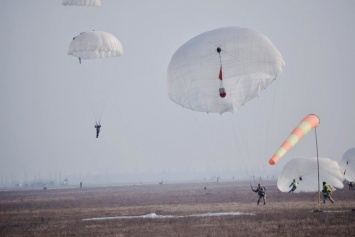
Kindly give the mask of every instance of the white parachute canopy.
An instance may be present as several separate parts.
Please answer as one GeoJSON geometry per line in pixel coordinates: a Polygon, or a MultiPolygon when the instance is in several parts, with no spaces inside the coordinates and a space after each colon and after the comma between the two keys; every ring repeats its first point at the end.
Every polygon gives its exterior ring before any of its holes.
{"type": "Polygon", "coordinates": [[[250,100],[258,96],[261,90],[270,85],[283,70],[285,63],[279,51],[267,37],[260,33],[250,29],[235,27],[226,27],[209,31],[201,34],[193,38],[181,46],[175,53],[172,58],[168,67],[167,78],[168,93],[171,100],[185,108],[202,112],[213,113],[236,112],[238,108],[250,100]],[[226,93],[223,95],[218,93],[221,87],[226,93]]]}
{"type": "Polygon", "coordinates": [[[62,5],[67,6],[85,6],[100,7],[101,5],[101,0],[62,0],[62,5]]]}
{"type": "Polygon", "coordinates": [[[355,180],[355,148],[353,148],[348,150],[347,150],[343,156],[339,164],[344,175],[346,180],[347,180],[350,182],[354,182],[355,180]]]}
{"type": "Polygon", "coordinates": [[[107,32],[99,31],[90,31],[88,32],[81,32],[78,36],[74,37],[69,46],[68,54],[82,59],[90,59],[105,58],[119,56],[123,54],[123,50],[122,45],[118,39],[113,35],[107,32]]]}
{"type": "MultiPolygon", "coordinates": [[[[289,187],[293,180],[294,179],[299,183],[296,190],[293,192],[313,192],[318,191],[318,178],[317,157],[311,158],[296,158],[291,160],[284,166],[280,176],[278,177],[277,186],[281,192],[286,192],[290,191],[291,187],[289,187]]],[[[329,184],[333,187],[342,189],[344,187],[343,183],[344,177],[337,162],[328,158],[319,158],[319,162],[320,186],[322,189],[322,184],[324,181],[329,184]]]]}

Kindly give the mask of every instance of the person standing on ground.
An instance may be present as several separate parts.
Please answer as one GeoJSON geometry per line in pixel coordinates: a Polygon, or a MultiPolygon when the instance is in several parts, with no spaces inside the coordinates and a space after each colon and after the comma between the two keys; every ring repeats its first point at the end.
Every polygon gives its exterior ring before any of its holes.
{"type": "Polygon", "coordinates": [[[328,198],[333,204],[334,202],[334,200],[332,198],[332,194],[333,188],[328,184],[324,181],[323,184],[322,195],[323,193],[323,203],[325,203],[328,198]]]}
{"type": "Polygon", "coordinates": [[[251,185],[252,190],[258,194],[259,196],[259,198],[257,202],[257,204],[258,206],[260,201],[261,199],[262,198],[263,198],[264,204],[265,206],[266,202],[266,191],[265,187],[262,187],[260,183],[259,183],[256,189],[254,190],[252,186],[251,185]]]}

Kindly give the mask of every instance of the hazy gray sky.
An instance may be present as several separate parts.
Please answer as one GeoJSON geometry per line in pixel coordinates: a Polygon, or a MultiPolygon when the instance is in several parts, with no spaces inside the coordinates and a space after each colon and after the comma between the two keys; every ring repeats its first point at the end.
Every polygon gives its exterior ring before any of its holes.
{"type": "Polygon", "coordinates": [[[3,1],[0,10],[0,76],[0,171],[3,177],[15,176],[31,178],[39,174],[44,177],[54,177],[58,175],[112,173],[148,173],[207,172],[213,175],[223,176],[247,170],[250,174],[259,169],[269,175],[275,175],[292,157],[310,157],[316,155],[314,133],[308,135],[274,167],[268,166],[268,159],[304,116],[313,112],[320,117],[321,123],[317,130],[320,156],[340,160],[345,151],[355,146],[355,81],[353,77],[355,46],[355,1],[303,0],[298,1],[272,0],[268,1],[204,0],[183,1],[179,0],[124,1],[116,0],[103,0],[101,8],[63,7],[60,0],[13,1],[3,1]],[[225,26],[241,26],[256,30],[266,35],[280,51],[286,63],[284,71],[266,92],[254,101],[245,105],[238,114],[209,115],[184,109],[168,99],[166,82],[167,68],[172,55],[181,45],[193,37],[206,31],[225,26]],[[78,69],[78,59],[67,55],[68,46],[73,37],[82,32],[95,29],[112,33],[122,42],[124,53],[110,68],[110,78],[106,85],[106,103],[100,138],[95,138],[94,120],[87,97],[85,79],[78,69]],[[266,122],[258,116],[265,97],[272,97],[271,112],[264,112],[268,117],[266,122]]]}

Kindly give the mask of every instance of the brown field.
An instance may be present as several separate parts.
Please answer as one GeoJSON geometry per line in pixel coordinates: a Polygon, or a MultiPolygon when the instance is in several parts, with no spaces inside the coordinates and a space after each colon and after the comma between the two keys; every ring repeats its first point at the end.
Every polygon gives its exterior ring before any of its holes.
{"type": "Polygon", "coordinates": [[[333,195],[336,204],[327,203],[321,205],[322,212],[311,212],[318,207],[317,201],[318,197],[316,193],[281,193],[273,182],[264,183],[268,188],[267,205],[256,205],[257,194],[250,190],[249,183],[236,182],[202,183],[185,184],[143,185],[100,187],[67,188],[63,189],[31,190],[0,191],[0,236],[254,236],[355,236],[355,195],[355,191],[337,190],[333,195]],[[137,216],[149,214],[183,216],[179,218],[144,218],[82,221],[87,218],[125,216],[137,216]],[[253,213],[256,215],[197,217],[188,216],[194,213],[236,212],[253,213]]]}

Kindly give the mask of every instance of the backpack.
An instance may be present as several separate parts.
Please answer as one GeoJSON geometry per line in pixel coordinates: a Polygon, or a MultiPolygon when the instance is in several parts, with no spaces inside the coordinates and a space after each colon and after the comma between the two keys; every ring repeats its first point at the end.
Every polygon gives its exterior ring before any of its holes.
{"type": "Polygon", "coordinates": [[[264,195],[266,193],[266,189],[263,185],[260,190],[259,188],[258,194],[260,195],[264,195]]]}
{"type": "Polygon", "coordinates": [[[333,189],[329,184],[327,184],[323,186],[323,188],[322,192],[325,193],[330,193],[334,190],[333,189]]]}
{"type": "Polygon", "coordinates": [[[326,188],[328,192],[332,192],[333,191],[332,187],[328,184],[327,183],[326,188]]]}

